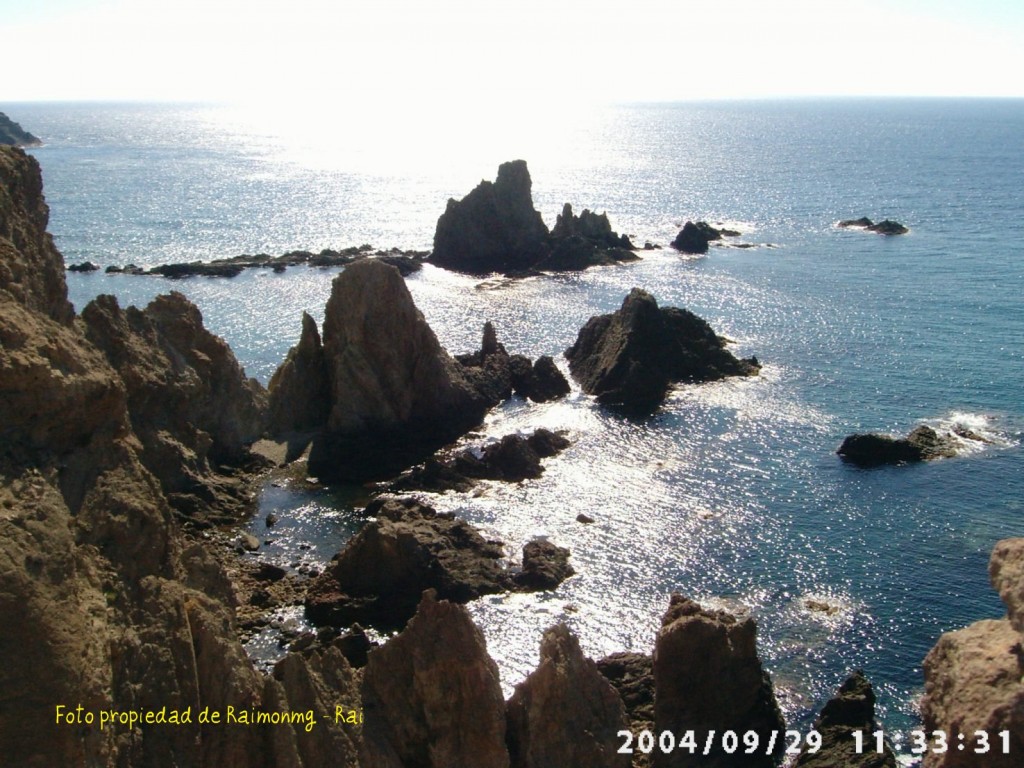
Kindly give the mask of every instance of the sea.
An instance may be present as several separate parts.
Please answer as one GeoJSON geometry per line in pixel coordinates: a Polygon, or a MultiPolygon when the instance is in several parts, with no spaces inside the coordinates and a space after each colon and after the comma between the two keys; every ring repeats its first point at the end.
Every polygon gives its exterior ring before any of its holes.
{"type": "MultiPolygon", "coordinates": [[[[42,165],[52,233],[67,262],[142,266],[252,254],[358,246],[429,250],[438,215],[509,159],[528,161],[535,205],[550,227],[565,203],[607,214],[614,229],[655,247],[631,264],[517,280],[460,276],[428,265],[406,280],[414,299],[444,346],[454,354],[477,349],[487,319],[510,352],[552,355],[565,371],[564,351],[590,316],[615,310],[634,285],[650,291],[663,306],[684,306],[708,320],[740,356],[756,355],[765,367],[756,378],[678,387],[650,418],[628,418],[600,406],[577,388],[564,400],[540,405],[514,399],[493,411],[469,441],[474,444],[542,426],[567,431],[573,445],[547,462],[542,478],[429,498],[504,542],[514,563],[524,542],[539,535],[571,549],[576,575],[551,593],[490,596],[469,604],[509,691],[535,667],[542,630],[563,621],[595,659],[617,651],[649,652],[672,592],[757,620],[759,649],[790,725],[803,730],[852,669],[863,669],[876,686],[879,718],[890,733],[918,728],[923,658],[942,633],[1006,613],[986,577],[989,552],[999,538],[1024,535],[1024,108],[1021,100],[850,99],[636,104],[481,112],[470,105],[427,113],[360,111],[352,105],[284,110],[189,104],[4,104],[2,110],[46,142],[31,152],[42,165]],[[845,435],[862,430],[904,434],[923,422],[945,431],[961,425],[979,435],[957,458],[867,470],[845,465],[835,452],[845,435]],[[683,256],[667,246],[686,220],[708,220],[742,233],[701,257],[683,256]],[[838,220],[862,217],[902,221],[911,232],[893,237],[837,227],[838,220]]],[[[69,272],[69,295],[78,310],[100,293],[137,306],[174,289],[199,305],[209,329],[226,339],[249,374],[265,384],[299,336],[303,310],[320,320],[337,268],[292,267],[282,274],[252,269],[234,278],[167,278],[69,272]]],[[[255,556],[297,569],[321,568],[360,526],[369,489],[268,482],[248,529],[267,542],[255,556]],[[280,519],[272,530],[263,521],[270,511],[280,519]]],[[[271,661],[277,647],[270,635],[249,645],[255,657],[271,661]]],[[[301,625],[300,609],[278,615],[285,627],[301,625]]]]}

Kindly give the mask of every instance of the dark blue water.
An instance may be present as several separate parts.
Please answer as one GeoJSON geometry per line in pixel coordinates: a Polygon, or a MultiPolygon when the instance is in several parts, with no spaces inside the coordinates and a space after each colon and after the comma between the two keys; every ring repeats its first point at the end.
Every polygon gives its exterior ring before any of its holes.
{"type": "MultiPolygon", "coordinates": [[[[434,499],[509,543],[510,554],[538,533],[570,546],[579,575],[548,596],[491,597],[472,606],[509,686],[532,668],[542,628],[566,620],[592,656],[628,648],[647,651],[671,591],[757,617],[762,651],[791,720],[804,724],[851,668],[863,667],[880,690],[882,715],[889,729],[914,725],[923,657],[941,632],[1003,611],[985,576],[988,553],[998,538],[1024,534],[1024,252],[1024,101],[847,101],[628,106],[519,121],[504,129],[469,113],[460,120],[401,124],[383,115],[351,126],[293,120],[272,126],[217,107],[5,105],[3,110],[49,143],[34,153],[43,165],[52,229],[68,261],[135,264],[362,244],[425,249],[448,196],[461,196],[505,160],[525,156],[534,179],[534,200],[550,226],[563,202],[607,212],[616,230],[666,245],[686,218],[729,222],[754,249],[714,249],[703,259],[655,250],[633,265],[508,284],[470,279],[429,268],[408,280],[416,301],[445,345],[455,353],[475,348],[484,319],[493,319],[506,346],[523,353],[560,355],[589,315],[614,309],[632,285],[644,286],[664,304],[687,306],[766,365],[758,380],[681,388],[653,418],[636,423],[605,412],[576,391],[566,402],[540,406],[513,402],[495,412],[484,427],[489,436],[542,425],[569,430],[574,443],[538,481],[434,499]],[[922,421],[944,428],[961,421],[996,441],[990,447],[926,465],[863,471],[844,466],[833,453],[845,434],[858,430],[908,431],[922,421]],[[835,228],[836,220],[864,216],[904,221],[911,234],[894,238],[835,228]],[[807,601],[825,601],[835,613],[811,611],[807,601]],[[580,511],[598,520],[590,527],[574,521],[580,511]]],[[[295,268],[282,275],[265,272],[173,283],[154,278],[68,275],[76,307],[104,291],[136,304],[172,287],[191,296],[251,373],[266,381],[298,335],[302,309],[320,318],[335,270],[295,268]]],[[[278,510],[286,536],[262,554],[282,560],[326,558],[357,525],[348,496],[268,488],[263,507],[278,510]]]]}

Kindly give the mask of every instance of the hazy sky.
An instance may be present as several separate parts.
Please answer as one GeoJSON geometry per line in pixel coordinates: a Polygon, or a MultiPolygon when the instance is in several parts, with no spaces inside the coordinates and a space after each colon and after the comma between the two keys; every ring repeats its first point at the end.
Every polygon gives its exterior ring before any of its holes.
{"type": "Polygon", "coordinates": [[[563,0],[376,0],[372,2],[289,0],[0,0],[0,45],[8,73],[0,82],[0,103],[26,100],[105,99],[334,102],[412,110],[446,101],[523,105],[593,99],[618,101],[822,95],[1024,95],[1024,3],[1019,0],[759,0],[640,0],[586,3],[563,0]]]}

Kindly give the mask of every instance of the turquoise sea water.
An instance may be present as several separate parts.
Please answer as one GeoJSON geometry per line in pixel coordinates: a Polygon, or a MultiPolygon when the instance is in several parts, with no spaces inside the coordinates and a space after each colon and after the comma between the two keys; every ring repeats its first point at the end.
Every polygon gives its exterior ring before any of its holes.
{"type": "MultiPolygon", "coordinates": [[[[142,265],[252,253],[360,245],[429,249],[437,216],[503,161],[523,156],[531,168],[535,204],[550,226],[564,202],[607,212],[616,230],[665,246],[687,218],[727,222],[758,248],[715,248],[705,258],[684,258],[669,250],[644,252],[638,264],[514,282],[480,281],[428,267],[407,280],[418,305],[450,352],[476,349],[484,320],[491,319],[510,351],[560,356],[590,315],[615,309],[632,286],[643,286],[666,305],[687,306],[766,365],[760,378],[679,389],[653,418],[633,422],[603,410],[577,391],[563,402],[537,406],[514,400],[491,415],[482,430],[489,437],[538,426],[568,429],[574,444],[537,481],[433,499],[507,542],[512,556],[535,534],[570,546],[578,575],[548,595],[486,598],[471,607],[510,686],[532,669],[542,628],[565,620],[592,657],[623,649],[648,650],[671,591],[756,617],[760,647],[791,722],[805,725],[850,669],[863,667],[880,692],[880,714],[889,730],[915,726],[923,657],[941,632],[1004,612],[985,575],[988,553],[996,540],[1024,532],[1024,105],[1021,101],[845,101],[627,105],[556,115],[269,115],[252,115],[212,106],[4,104],[4,111],[48,143],[33,153],[42,164],[53,232],[67,261],[142,265]],[[833,453],[846,433],[862,430],[906,432],[922,421],[945,427],[959,420],[995,442],[954,460],[865,471],[844,466],[833,453]],[[836,220],[864,216],[899,219],[912,233],[896,239],[835,228],[836,220]],[[835,612],[811,611],[807,601],[825,601],[835,612]],[[598,521],[588,527],[575,522],[581,511],[598,521]]],[[[202,308],[208,327],[228,340],[249,373],[265,382],[298,336],[302,309],[321,319],[335,270],[293,268],[282,274],[253,270],[233,279],[164,280],[160,278],[68,274],[70,294],[78,309],[100,292],[137,304],[169,289],[184,291],[202,308]]],[[[322,564],[359,525],[352,489],[323,492],[269,487],[261,504],[282,518],[264,558],[322,564]]],[[[260,515],[251,528],[264,536],[260,515]]]]}

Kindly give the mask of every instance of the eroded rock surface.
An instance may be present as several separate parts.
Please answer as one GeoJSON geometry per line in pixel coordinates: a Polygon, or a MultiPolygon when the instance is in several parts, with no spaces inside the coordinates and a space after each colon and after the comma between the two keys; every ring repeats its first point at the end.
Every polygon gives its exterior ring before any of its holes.
{"type": "Polygon", "coordinates": [[[629,727],[622,701],[615,689],[600,673],[595,663],[583,655],[576,637],[562,624],[545,631],[541,642],[539,666],[515,690],[508,703],[508,742],[512,768],[560,768],[564,766],[586,766],[596,768],[630,768],[630,755],[617,753],[622,741],[617,732],[629,727]]]}
{"type": "MultiPolygon", "coordinates": [[[[708,610],[679,595],[673,595],[656,640],[653,661],[655,685],[655,732],[672,731],[675,735],[694,730],[697,743],[703,745],[712,729],[718,734],[727,730],[758,733],[760,744],[768,744],[772,731],[782,731],[785,726],[767,673],[763,669],[756,650],[756,625],[752,619],[738,619],[724,612],[708,610]]],[[[664,767],[699,766],[706,768],[741,766],[773,766],[785,745],[778,743],[776,755],[767,755],[763,749],[752,755],[725,753],[720,740],[714,741],[709,755],[691,754],[683,749],[667,755],[656,751],[652,764],[664,767]]]]}
{"type": "Polygon", "coordinates": [[[1022,623],[1020,596],[1024,591],[1024,538],[1002,540],[996,545],[990,563],[992,583],[1008,606],[1008,619],[982,620],[959,630],[943,634],[924,660],[925,690],[921,710],[925,731],[931,732],[937,729],[953,735],[949,741],[957,743],[955,734],[964,734],[968,748],[925,753],[924,768],[1008,768],[1019,765],[1024,746],[1024,662],[1021,651],[1024,638],[1020,630],[1022,623]],[[986,754],[976,754],[974,748],[976,731],[985,731],[992,746],[986,754]],[[1009,750],[1004,749],[1002,731],[1009,733],[1009,750]]]}
{"type": "Polygon", "coordinates": [[[896,438],[889,435],[874,433],[860,433],[846,437],[836,453],[845,460],[860,467],[872,467],[884,465],[911,463],[955,456],[958,452],[957,441],[950,435],[943,435],[927,425],[920,425],[910,432],[906,438],[896,438]]]}
{"type": "Polygon", "coordinates": [[[727,350],[725,342],[706,322],[687,310],[673,307],[660,308],[652,295],[635,287],[615,313],[592,317],[580,331],[574,344],[565,353],[572,374],[587,393],[595,395],[600,402],[642,412],[651,412],[662,402],[672,382],[705,382],[738,375],[755,375],[761,368],[755,358],[738,359],[727,350]]]}

